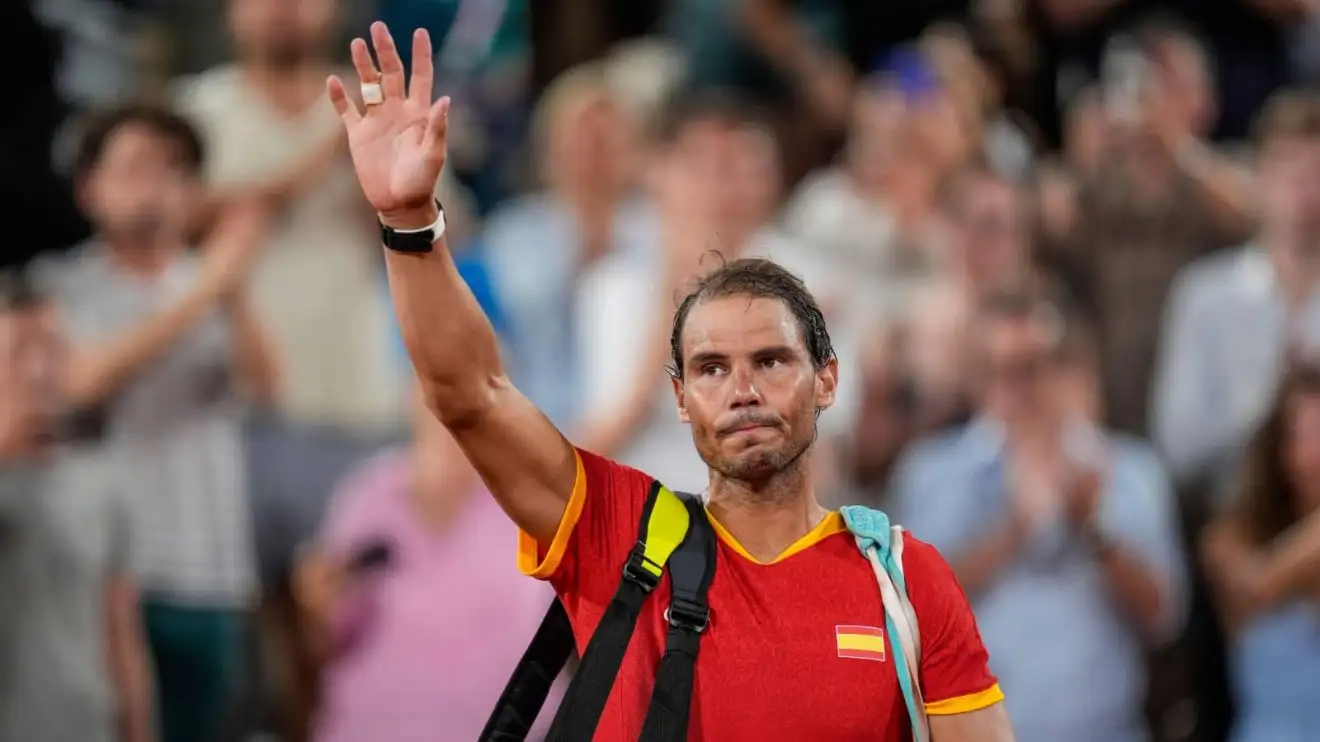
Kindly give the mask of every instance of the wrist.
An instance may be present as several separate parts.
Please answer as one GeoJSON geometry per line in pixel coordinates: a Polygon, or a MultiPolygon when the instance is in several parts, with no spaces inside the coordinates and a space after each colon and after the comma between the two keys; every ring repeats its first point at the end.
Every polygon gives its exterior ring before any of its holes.
{"type": "Polygon", "coordinates": [[[436,222],[440,214],[439,205],[434,199],[423,206],[380,213],[379,218],[382,224],[390,229],[406,231],[424,229],[436,222]]]}

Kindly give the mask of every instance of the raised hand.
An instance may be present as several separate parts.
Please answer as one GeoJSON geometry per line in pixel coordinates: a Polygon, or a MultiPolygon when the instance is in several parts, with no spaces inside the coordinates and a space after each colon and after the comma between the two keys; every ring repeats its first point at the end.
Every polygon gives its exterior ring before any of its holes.
{"type": "Polygon", "coordinates": [[[389,226],[405,230],[425,227],[435,219],[434,195],[445,160],[449,98],[443,97],[432,104],[433,67],[431,42],[425,29],[413,32],[412,79],[407,82],[398,50],[385,24],[376,21],[371,27],[372,42],[380,65],[379,71],[373,62],[366,42],[359,37],[351,42],[352,59],[363,90],[363,107],[349,97],[343,81],[334,75],[327,80],[328,95],[345,125],[350,152],[363,194],[389,226]]]}

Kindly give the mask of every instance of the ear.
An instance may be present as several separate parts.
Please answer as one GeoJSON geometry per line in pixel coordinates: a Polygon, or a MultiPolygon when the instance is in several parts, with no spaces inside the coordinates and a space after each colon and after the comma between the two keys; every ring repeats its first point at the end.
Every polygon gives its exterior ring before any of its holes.
{"type": "Polygon", "coordinates": [[[678,411],[680,421],[684,423],[690,423],[690,418],[685,403],[685,394],[682,380],[672,375],[670,379],[672,386],[678,411]]]}
{"type": "Polygon", "coordinates": [[[838,381],[838,362],[836,358],[831,358],[826,365],[815,373],[815,392],[814,405],[817,410],[823,410],[832,406],[835,401],[838,381]]]}

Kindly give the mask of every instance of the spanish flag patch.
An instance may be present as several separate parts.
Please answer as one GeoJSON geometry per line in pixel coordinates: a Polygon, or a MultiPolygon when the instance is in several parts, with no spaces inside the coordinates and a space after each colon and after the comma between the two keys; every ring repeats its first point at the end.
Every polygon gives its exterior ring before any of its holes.
{"type": "Polygon", "coordinates": [[[838,657],[845,658],[884,661],[886,654],[883,630],[875,627],[856,625],[836,625],[836,640],[838,657]]]}

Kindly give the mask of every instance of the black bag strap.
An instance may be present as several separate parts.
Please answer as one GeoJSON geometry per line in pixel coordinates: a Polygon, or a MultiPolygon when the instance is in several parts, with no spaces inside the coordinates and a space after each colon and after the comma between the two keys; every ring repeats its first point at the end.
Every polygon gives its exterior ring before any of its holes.
{"type": "Polygon", "coordinates": [[[716,569],[716,538],[700,497],[678,492],[690,512],[690,524],[686,538],[669,560],[672,594],[665,618],[669,625],[664,654],[658,669],[653,693],[639,742],[687,742],[696,663],[701,638],[711,622],[707,595],[716,569]]]}
{"type": "MultiPolygon", "coordinates": [[[[559,709],[547,739],[553,742],[573,742],[592,739],[632,636],[643,603],[660,582],[666,562],[686,534],[689,519],[680,500],[658,483],[653,481],[641,514],[638,540],[622,569],[623,577],[590,641],[559,709]]],[[[558,599],[552,605],[504,691],[478,742],[512,742],[526,738],[548,695],[552,684],[576,645],[566,612],[558,599]]]]}
{"type": "Polygon", "coordinates": [[[478,740],[480,742],[522,742],[527,738],[554,683],[573,651],[575,642],[569,618],[561,602],[557,599],[552,601],[541,624],[507,684],[478,740]]]}

